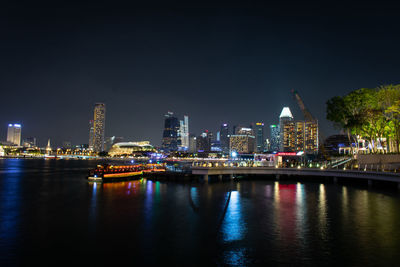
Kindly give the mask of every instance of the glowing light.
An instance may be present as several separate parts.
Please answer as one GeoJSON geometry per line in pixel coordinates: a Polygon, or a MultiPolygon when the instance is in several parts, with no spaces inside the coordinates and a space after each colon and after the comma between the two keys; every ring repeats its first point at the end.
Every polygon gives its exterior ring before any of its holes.
{"type": "Polygon", "coordinates": [[[235,151],[234,150],[231,154],[232,157],[235,158],[237,157],[237,152],[235,151]]]}
{"type": "Polygon", "coordinates": [[[16,127],[20,128],[21,126],[21,124],[14,124],[14,127],[16,127]]]}
{"type": "Polygon", "coordinates": [[[280,113],[280,118],[287,117],[293,118],[293,116],[289,108],[290,107],[284,107],[282,110],[281,115],[280,113]]]}

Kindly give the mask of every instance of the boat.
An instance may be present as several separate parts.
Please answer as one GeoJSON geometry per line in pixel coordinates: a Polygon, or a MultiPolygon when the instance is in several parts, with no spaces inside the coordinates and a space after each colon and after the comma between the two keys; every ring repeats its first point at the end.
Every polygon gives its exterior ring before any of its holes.
{"type": "Polygon", "coordinates": [[[95,181],[104,181],[102,182],[110,181],[139,178],[143,173],[143,169],[141,165],[116,166],[107,164],[99,165],[94,169],[89,171],[88,180],[95,181]]]}
{"type": "Polygon", "coordinates": [[[162,164],[144,164],[128,165],[118,166],[107,164],[99,165],[94,169],[89,171],[88,180],[93,181],[100,181],[104,182],[128,179],[139,179],[143,173],[160,172],[165,172],[165,166],[162,164]]]}

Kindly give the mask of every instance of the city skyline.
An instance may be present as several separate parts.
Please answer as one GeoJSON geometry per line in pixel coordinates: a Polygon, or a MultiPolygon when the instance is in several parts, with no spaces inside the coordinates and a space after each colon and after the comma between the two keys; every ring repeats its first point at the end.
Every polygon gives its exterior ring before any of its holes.
{"type": "MultiPolygon", "coordinates": [[[[169,109],[178,114],[188,114],[192,122],[190,132],[198,134],[205,129],[217,130],[224,121],[234,125],[262,121],[267,125],[272,124],[283,106],[290,106],[295,117],[302,117],[289,90],[298,90],[309,110],[318,119],[321,130],[328,136],[337,132],[326,118],[326,101],[336,95],[344,95],[358,88],[373,88],[385,84],[398,84],[400,52],[397,48],[399,23],[395,16],[399,7],[388,4],[374,5],[365,2],[362,7],[349,3],[344,10],[341,6],[332,6],[327,9],[302,4],[282,5],[277,3],[266,6],[201,6],[194,8],[189,4],[182,7],[163,5],[156,9],[148,7],[125,8],[99,5],[94,9],[86,5],[45,8],[36,7],[34,12],[27,6],[4,6],[3,19],[7,26],[1,29],[2,54],[0,87],[4,89],[4,99],[14,99],[21,108],[11,101],[6,101],[0,108],[0,125],[16,122],[23,124],[23,137],[36,137],[43,147],[49,137],[57,144],[67,141],[77,144],[87,143],[88,122],[91,118],[91,104],[102,101],[108,105],[106,136],[123,136],[128,140],[149,140],[156,145],[160,145],[160,130],[163,126],[162,115],[169,109]]],[[[6,140],[6,132],[2,131],[0,139],[6,140]]]]}

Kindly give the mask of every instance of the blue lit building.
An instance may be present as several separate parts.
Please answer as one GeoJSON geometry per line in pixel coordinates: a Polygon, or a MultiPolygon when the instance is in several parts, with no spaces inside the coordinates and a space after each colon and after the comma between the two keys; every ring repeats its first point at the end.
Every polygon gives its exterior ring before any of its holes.
{"type": "Polygon", "coordinates": [[[164,128],[162,142],[162,147],[161,147],[164,152],[172,152],[177,151],[179,146],[181,145],[180,142],[181,141],[179,137],[180,126],[180,122],[177,117],[174,116],[173,112],[169,112],[165,115],[165,119],[164,128]]]}
{"type": "Polygon", "coordinates": [[[273,151],[279,151],[280,147],[280,126],[278,125],[270,125],[270,150],[273,151]]]}

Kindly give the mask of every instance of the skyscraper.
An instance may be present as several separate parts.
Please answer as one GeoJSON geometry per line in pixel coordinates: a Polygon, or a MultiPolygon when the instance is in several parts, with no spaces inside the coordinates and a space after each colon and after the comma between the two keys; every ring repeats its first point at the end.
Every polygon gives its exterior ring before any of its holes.
{"type": "Polygon", "coordinates": [[[284,149],[284,133],[283,135],[284,129],[284,123],[288,121],[293,121],[293,116],[289,108],[290,107],[284,107],[279,117],[280,133],[280,146],[279,150],[283,151],[284,149]]]}
{"type": "Polygon", "coordinates": [[[284,121],[283,126],[284,128],[282,132],[283,138],[283,142],[282,146],[284,152],[294,152],[303,151],[308,154],[314,154],[318,152],[318,122],[314,121],[284,121]]]}
{"type": "Polygon", "coordinates": [[[229,153],[229,128],[227,123],[223,123],[221,126],[220,135],[221,149],[223,153],[229,153]]]}
{"type": "Polygon", "coordinates": [[[179,137],[180,125],[179,119],[175,117],[173,112],[168,112],[165,116],[164,128],[162,142],[162,149],[166,152],[171,152],[176,151],[178,150],[178,146],[180,146],[181,140],[177,137],[179,137]]]}
{"type": "Polygon", "coordinates": [[[94,149],[94,120],[90,120],[89,123],[89,149],[92,150],[94,149]]]}
{"type": "Polygon", "coordinates": [[[196,139],[197,139],[195,135],[191,134],[190,133],[189,140],[189,153],[195,153],[197,152],[196,139]]]}
{"type": "Polygon", "coordinates": [[[230,135],[229,139],[230,141],[230,150],[231,152],[244,153],[252,153],[254,152],[255,144],[255,137],[251,135],[247,135],[243,134],[245,135],[230,135]]]}
{"type": "Polygon", "coordinates": [[[270,125],[270,150],[273,151],[279,151],[280,149],[280,126],[278,125],[270,125]]]}
{"type": "Polygon", "coordinates": [[[189,127],[188,122],[189,124],[189,119],[187,115],[185,115],[183,120],[180,120],[180,127],[179,131],[180,141],[181,142],[179,151],[180,150],[185,151],[188,151],[189,147],[189,127]]]}
{"type": "Polygon", "coordinates": [[[14,124],[8,124],[7,139],[7,141],[16,145],[19,146],[21,145],[21,124],[16,124],[16,123],[14,124]]]}
{"type": "Polygon", "coordinates": [[[206,130],[199,136],[198,136],[196,140],[196,144],[197,152],[210,152],[211,150],[211,145],[212,133],[211,133],[207,130],[206,130]]]}
{"type": "Polygon", "coordinates": [[[304,144],[304,149],[306,153],[318,153],[319,147],[319,140],[318,125],[318,121],[306,121],[305,124],[304,144]]]}
{"type": "Polygon", "coordinates": [[[282,127],[281,134],[282,134],[281,138],[282,140],[281,151],[288,152],[293,152],[295,151],[296,137],[296,122],[288,120],[281,122],[282,127]]]}
{"type": "Polygon", "coordinates": [[[264,136],[264,123],[260,122],[256,122],[258,123],[255,123],[255,128],[256,146],[256,151],[257,153],[261,153],[264,152],[264,145],[265,141],[264,136]]]}
{"type": "Polygon", "coordinates": [[[94,115],[93,126],[94,130],[93,139],[93,151],[98,152],[104,151],[104,145],[105,125],[105,116],[106,108],[104,103],[96,103],[94,109],[94,115]]]}

